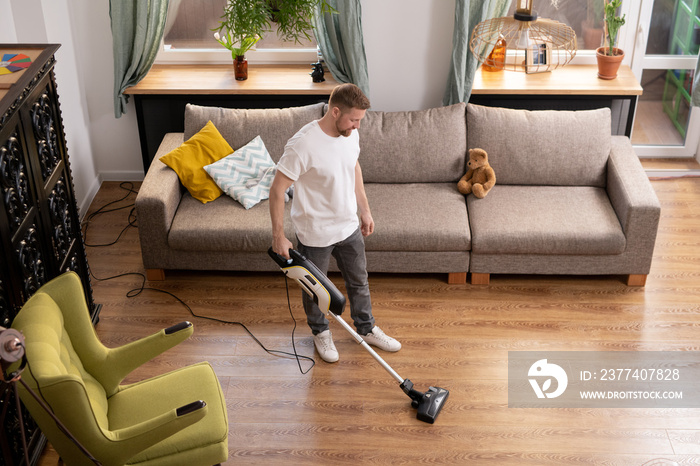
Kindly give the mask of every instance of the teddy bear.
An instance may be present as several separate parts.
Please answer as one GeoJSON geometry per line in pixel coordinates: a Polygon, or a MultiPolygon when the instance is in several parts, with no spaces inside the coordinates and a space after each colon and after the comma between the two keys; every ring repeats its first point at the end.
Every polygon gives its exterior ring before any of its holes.
{"type": "Polygon", "coordinates": [[[466,195],[472,193],[478,198],[483,199],[496,183],[496,176],[488,161],[488,154],[482,149],[479,148],[469,149],[469,160],[467,164],[469,168],[466,174],[462,177],[458,183],[458,188],[459,192],[466,195]]]}

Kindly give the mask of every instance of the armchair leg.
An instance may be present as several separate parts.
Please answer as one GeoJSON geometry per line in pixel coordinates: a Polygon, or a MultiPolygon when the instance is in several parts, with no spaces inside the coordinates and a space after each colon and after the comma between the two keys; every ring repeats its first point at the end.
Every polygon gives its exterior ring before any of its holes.
{"type": "Polygon", "coordinates": [[[164,281],[165,279],[165,274],[164,269],[146,269],[146,277],[148,281],[164,281]]]}
{"type": "Polygon", "coordinates": [[[473,273],[472,271],[471,276],[471,284],[474,285],[488,285],[490,281],[490,274],[488,273],[473,273]]]}
{"type": "Polygon", "coordinates": [[[448,276],[448,284],[466,284],[466,281],[467,273],[465,272],[461,273],[449,273],[448,276]]]}
{"type": "Polygon", "coordinates": [[[627,286],[633,286],[644,287],[646,283],[646,280],[648,275],[644,274],[631,274],[627,276],[627,286]]]}

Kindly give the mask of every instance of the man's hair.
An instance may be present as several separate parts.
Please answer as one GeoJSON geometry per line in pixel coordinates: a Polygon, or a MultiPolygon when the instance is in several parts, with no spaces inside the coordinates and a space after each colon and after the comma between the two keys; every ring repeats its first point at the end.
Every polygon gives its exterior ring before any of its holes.
{"type": "Polygon", "coordinates": [[[331,93],[329,100],[329,108],[337,107],[344,112],[353,108],[363,110],[370,108],[370,102],[369,100],[358,86],[350,83],[347,83],[336,86],[331,93]]]}

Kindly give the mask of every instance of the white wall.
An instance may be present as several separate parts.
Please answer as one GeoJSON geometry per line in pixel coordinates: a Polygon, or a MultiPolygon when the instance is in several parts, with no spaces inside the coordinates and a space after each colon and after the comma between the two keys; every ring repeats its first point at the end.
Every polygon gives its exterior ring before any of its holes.
{"type": "Polygon", "coordinates": [[[362,2],[363,31],[370,83],[370,98],[373,110],[396,111],[423,109],[441,106],[446,84],[452,49],[455,4],[454,0],[375,0],[362,2]]]}
{"type": "MultiPolygon", "coordinates": [[[[108,0],[0,0],[0,43],[60,43],[55,71],[76,194],[83,215],[103,180],[137,180],[144,177],[134,104],[130,101],[126,114],[118,119],[114,117],[113,88],[114,84],[111,28],[108,0]]],[[[441,105],[451,53],[454,16],[454,0],[374,0],[363,2],[363,26],[373,109],[388,111],[423,109],[441,105]]]]}

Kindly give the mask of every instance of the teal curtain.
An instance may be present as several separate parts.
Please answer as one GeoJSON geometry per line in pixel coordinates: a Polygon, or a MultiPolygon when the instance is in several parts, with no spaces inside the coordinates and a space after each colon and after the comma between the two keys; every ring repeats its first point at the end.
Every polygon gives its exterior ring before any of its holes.
{"type": "Polygon", "coordinates": [[[693,80],[692,98],[691,102],[692,106],[700,107],[700,57],[699,55],[697,66],[696,64],[696,69],[693,80]]]}
{"type": "Polygon", "coordinates": [[[119,117],[126,112],[128,97],[122,93],[127,88],[136,84],[145,76],[150,69],[155,59],[162,38],[167,16],[168,0],[110,0],[110,13],[113,42],[114,68],[114,103],[115,117],[119,117]]]}
{"type": "Polygon", "coordinates": [[[469,48],[469,42],[472,30],[483,20],[505,16],[512,0],[456,0],[455,9],[455,20],[453,36],[453,49],[447,85],[442,105],[449,105],[461,102],[468,102],[471,92],[475,72],[479,65],[478,60],[474,57],[469,48]]]}
{"type": "Polygon", "coordinates": [[[335,9],[338,13],[319,13],[314,20],[314,32],[326,65],[337,82],[344,83],[352,83],[358,86],[369,98],[369,82],[361,19],[361,7],[360,0],[327,0],[327,3],[335,9]]]}

